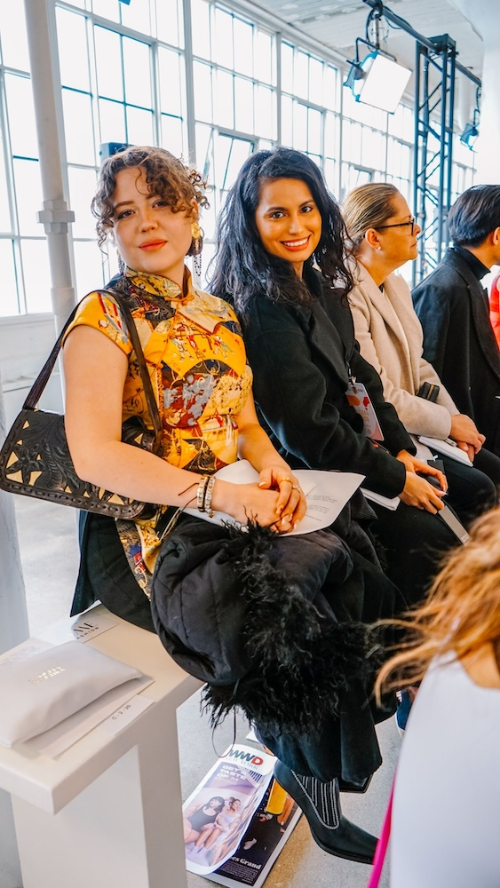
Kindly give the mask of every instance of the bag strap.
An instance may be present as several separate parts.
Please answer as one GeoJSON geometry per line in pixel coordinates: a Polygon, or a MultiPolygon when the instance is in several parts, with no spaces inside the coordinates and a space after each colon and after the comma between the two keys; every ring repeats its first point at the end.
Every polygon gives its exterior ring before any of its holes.
{"type": "MultiPolygon", "coordinates": [[[[130,309],[121,295],[113,287],[102,290],[91,291],[105,295],[112,295],[116,300],[123,315],[131,342],[137,358],[138,366],[145,395],[150,417],[154,430],[157,445],[162,432],[162,425],[158,407],[153,390],[136,326],[130,309]]],[[[53,370],[60,351],[64,336],[73,321],[82,299],[73,309],[54,345],[51,352],[29,392],[23,405],[23,409],[34,409],[39,401],[53,370]]]]}
{"type": "Polygon", "coordinates": [[[376,848],[370,877],[367,888],[378,888],[381,878],[385,860],[391,831],[393,798],[395,782],[394,778],[381,832],[376,848]]]}

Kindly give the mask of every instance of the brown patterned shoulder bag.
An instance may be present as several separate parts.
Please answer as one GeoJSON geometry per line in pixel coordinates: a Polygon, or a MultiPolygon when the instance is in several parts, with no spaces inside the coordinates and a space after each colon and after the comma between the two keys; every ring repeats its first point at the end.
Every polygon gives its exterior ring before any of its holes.
{"type": "MultiPolygon", "coordinates": [[[[40,410],[37,405],[51,375],[60,350],[63,338],[77,311],[77,305],[68,319],[53,348],[51,353],[29,393],[0,450],[0,488],[9,492],[38,498],[115,518],[132,519],[150,510],[151,505],[112,492],[80,479],[75,470],[68,448],[63,415],[40,410]]],[[[147,428],[141,417],[133,417],[125,421],[122,428],[122,441],[137,446],[161,456],[161,442],[162,424],[136,327],[130,309],[121,295],[115,289],[109,288],[98,292],[115,297],[124,318],[137,360],[153,430],[147,428]]]]}

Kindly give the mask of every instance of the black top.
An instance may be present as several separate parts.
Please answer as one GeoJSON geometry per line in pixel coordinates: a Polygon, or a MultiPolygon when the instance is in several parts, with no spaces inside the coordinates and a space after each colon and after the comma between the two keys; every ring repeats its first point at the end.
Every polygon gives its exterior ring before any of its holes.
{"type": "Polygon", "coordinates": [[[489,273],[490,269],[481,262],[471,251],[466,248],[454,245],[452,249],[460,256],[463,258],[478,281],[481,281],[484,276],[489,273]]]}
{"type": "Polygon", "coordinates": [[[384,400],[382,382],[374,369],[361,355],[355,338],[351,311],[339,292],[330,288],[317,272],[306,265],[303,275],[312,296],[310,304],[300,306],[273,302],[265,297],[257,299],[249,307],[243,325],[248,357],[254,376],[254,394],[261,417],[276,446],[293,467],[358,472],[367,476],[364,485],[383,495],[393,497],[403,490],[406,477],[405,466],[394,456],[404,448],[414,454],[414,446],[392,405],[384,400]],[[362,419],[348,403],[346,393],[350,373],[356,381],[365,385],[375,409],[384,435],[384,446],[379,448],[363,435],[362,419]]]}
{"type": "Polygon", "coordinates": [[[477,276],[482,276],[481,264],[470,252],[461,248],[449,249],[434,271],[414,289],[412,295],[415,309],[423,328],[424,336],[423,357],[433,365],[460,412],[471,417],[486,438],[486,447],[500,455],[500,355],[489,317],[488,297],[477,276]]]}

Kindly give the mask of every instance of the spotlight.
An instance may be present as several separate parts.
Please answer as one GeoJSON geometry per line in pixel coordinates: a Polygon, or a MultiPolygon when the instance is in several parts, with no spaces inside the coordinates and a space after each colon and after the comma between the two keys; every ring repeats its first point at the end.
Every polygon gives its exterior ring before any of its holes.
{"type": "Polygon", "coordinates": [[[464,144],[472,151],[475,143],[479,134],[478,128],[472,123],[467,123],[465,126],[461,136],[460,137],[460,141],[464,144]]]}
{"type": "Polygon", "coordinates": [[[467,123],[460,137],[460,141],[468,147],[472,151],[475,143],[479,135],[480,107],[481,90],[479,86],[476,91],[476,102],[472,120],[472,123],[467,123]]]}
{"type": "Polygon", "coordinates": [[[362,61],[358,61],[358,47],[356,42],[356,58],[351,64],[351,68],[343,85],[351,88],[356,101],[384,110],[390,113],[394,113],[400,101],[411,74],[411,70],[399,64],[376,48],[365,57],[362,61]]]}

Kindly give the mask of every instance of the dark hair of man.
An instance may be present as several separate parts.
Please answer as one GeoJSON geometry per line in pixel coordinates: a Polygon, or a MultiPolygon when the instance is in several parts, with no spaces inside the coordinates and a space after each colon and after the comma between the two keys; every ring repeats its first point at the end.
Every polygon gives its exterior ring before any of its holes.
{"type": "Polygon", "coordinates": [[[479,185],[473,186],[462,193],[453,205],[448,216],[448,229],[450,237],[455,245],[476,247],[482,244],[490,233],[500,225],[500,185],[479,185]]]}
{"type": "Polygon", "coordinates": [[[244,314],[247,305],[256,297],[266,297],[274,301],[297,304],[310,302],[311,296],[306,284],[299,278],[290,262],[270,254],[263,245],[256,226],[255,215],[260,201],[262,185],[267,181],[284,178],[300,180],[307,185],[322,218],[322,234],[317,249],[305,265],[317,265],[325,278],[348,293],[354,284],[344,260],[346,233],[339,207],[327,190],[322,174],[314,162],[306,155],[296,150],[285,148],[278,148],[272,151],[262,150],[249,157],[244,163],[219,216],[216,251],[212,266],[213,270],[209,286],[210,292],[233,303],[237,310],[244,314]]]}

